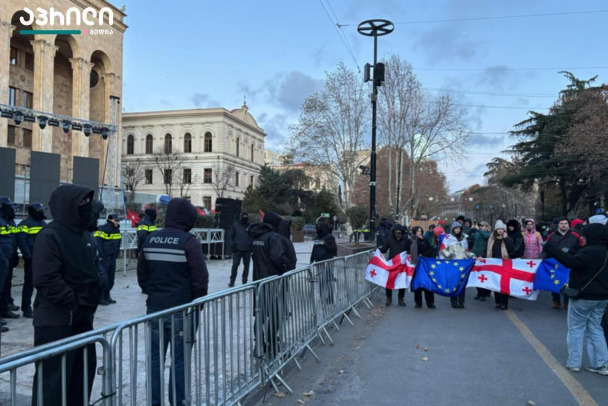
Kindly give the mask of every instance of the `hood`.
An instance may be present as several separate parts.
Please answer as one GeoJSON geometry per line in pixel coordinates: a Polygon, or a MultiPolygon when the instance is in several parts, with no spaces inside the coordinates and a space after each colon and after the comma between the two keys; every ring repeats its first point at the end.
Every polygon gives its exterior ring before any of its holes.
{"type": "Polygon", "coordinates": [[[273,212],[268,212],[264,214],[263,223],[268,224],[272,226],[274,230],[278,232],[279,228],[280,225],[283,220],[282,219],[279,215],[273,212]]]}
{"type": "Polygon", "coordinates": [[[509,234],[521,233],[520,225],[518,221],[514,219],[512,219],[507,221],[507,230],[509,234]],[[514,231],[509,231],[508,228],[509,226],[513,226],[514,227],[514,231]]]}
{"type": "Polygon", "coordinates": [[[79,205],[82,200],[86,198],[93,200],[94,191],[84,186],[73,184],[68,185],[62,185],[53,191],[50,198],[49,205],[53,220],[58,222],[64,225],[73,231],[77,232],[81,232],[87,229],[91,222],[91,217],[87,220],[83,219],[79,216],[79,205]]]}
{"type": "Polygon", "coordinates": [[[460,227],[463,232],[464,230],[462,223],[461,225],[460,222],[456,221],[452,223],[450,231],[453,232],[454,228],[459,227],[460,227]]]}
{"type": "Polygon", "coordinates": [[[292,220],[281,220],[281,222],[277,231],[279,234],[289,239],[291,238],[291,228],[292,220]]]}
{"type": "Polygon", "coordinates": [[[144,212],[144,217],[148,220],[152,222],[155,222],[157,218],[157,212],[155,208],[146,208],[144,212]]]}
{"type": "Polygon", "coordinates": [[[435,227],[433,230],[434,235],[438,238],[441,235],[445,233],[445,230],[441,227],[435,227]]]}
{"type": "Polygon", "coordinates": [[[584,227],[582,231],[582,235],[586,237],[587,245],[608,245],[608,229],[605,225],[594,223],[596,224],[590,224],[584,227]]]}
{"type": "MultiPolygon", "coordinates": [[[[262,236],[263,234],[274,231],[273,227],[269,224],[265,223],[256,223],[250,226],[248,231],[249,235],[255,239],[256,239],[262,236]]],[[[266,216],[269,213],[266,213],[265,218],[266,216]]]]}
{"type": "Polygon", "coordinates": [[[317,236],[321,238],[332,233],[332,226],[329,224],[324,222],[322,223],[317,223],[316,228],[317,236]]]}
{"type": "Polygon", "coordinates": [[[400,224],[396,224],[392,229],[391,232],[394,237],[394,231],[401,231],[402,233],[402,239],[405,239],[406,237],[406,231],[404,227],[400,224]]]}
{"type": "Polygon", "coordinates": [[[191,204],[187,199],[179,198],[172,198],[167,207],[165,221],[165,227],[176,228],[188,233],[194,226],[197,216],[197,211],[194,205],[191,204]]]}
{"type": "Polygon", "coordinates": [[[599,224],[606,225],[608,221],[608,217],[607,217],[603,214],[599,214],[597,215],[592,216],[588,219],[588,223],[591,224],[599,224]]]}

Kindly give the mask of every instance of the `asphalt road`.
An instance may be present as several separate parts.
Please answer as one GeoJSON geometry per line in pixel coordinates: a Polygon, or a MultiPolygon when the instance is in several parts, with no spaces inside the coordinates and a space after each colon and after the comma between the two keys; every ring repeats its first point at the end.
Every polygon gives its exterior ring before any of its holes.
{"type": "Polygon", "coordinates": [[[566,340],[566,310],[552,310],[550,294],[543,291],[537,301],[511,299],[509,311],[495,310],[493,301],[482,302],[474,301],[475,289],[468,289],[466,309],[451,309],[448,298],[436,297],[437,310],[414,308],[413,293],[406,293],[407,307],[391,306],[385,308],[383,293],[378,293],[373,297],[374,309],[361,311],[362,319],[353,318],[354,327],[344,321],[338,331],[331,331],[335,346],[318,344],[314,349],[322,362],[304,354],[301,372],[293,367],[286,369],[283,377],[295,393],[276,393],[270,388],[258,405],[452,405],[608,405],[608,378],[584,371],[573,373],[563,367],[567,355],[566,340]]]}

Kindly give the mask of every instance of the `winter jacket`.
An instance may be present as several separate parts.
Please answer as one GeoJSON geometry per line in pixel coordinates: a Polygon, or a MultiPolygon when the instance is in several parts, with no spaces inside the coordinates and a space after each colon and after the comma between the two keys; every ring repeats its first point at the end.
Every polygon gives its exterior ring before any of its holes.
{"type": "Polygon", "coordinates": [[[290,267],[285,243],[282,236],[275,232],[273,226],[267,223],[255,223],[249,229],[249,233],[254,240],[252,244],[253,272],[253,280],[256,281],[272,276],[281,275],[289,270],[290,267]]]}
{"type": "Polygon", "coordinates": [[[469,251],[467,239],[465,234],[462,231],[459,237],[454,234],[454,229],[458,227],[462,227],[459,222],[454,222],[451,227],[451,231],[449,234],[445,234],[441,240],[439,252],[439,258],[459,259],[470,258],[475,255],[469,251]]]}
{"type": "Polygon", "coordinates": [[[321,223],[317,225],[317,235],[315,239],[310,259],[310,263],[318,262],[334,258],[337,254],[337,247],[334,236],[331,234],[332,229],[331,225],[326,223],[321,223]]]}
{"type": "Polygon", "coordinates": [[[35,240],[40,231],[48,224],[43,219],[37,220],[29,216],[18,225],[16,236],[16,242],[23,256],[24,260],[31,260],[34,246],[35,240]]]}
{"type": "Polygon", "coordinates": [[[486,231],[479,229],[473,233],[471,238],[473,242],[472,246],[473,246],[471,251],[475,256],[482,257],[486,257],[487,244],[489,237],[490,239],[491,231],[486,231]]]}
{"type": "Polygon", "coordinates": [[[419,257],[423,256],[424,257],[434,258],[436,255],[436,250],[423,238],[416,238],[415,235],[412,239],[412,243],[410,249],[410,256],[412,265],[418,265],[419,257]]]}
{"type": "MultiPolygon", "coordinates": [[[[557,244],[549,242],[543,247],[543,252],[556,259],[565,266],[570,269],[569,281],[568,285],[572,288],[577,289],[582,289],[605,264],[608,252],[608,228],[600,224],[589,224],[583,228],[582,232],[587,241],[585,246],[579,249],[573,254],[564,252],[557,244]]],[[[590,300],[608,300],[608,263],[603,271],[581,292],[581,299],[590,300]]]]}
{"type": "Polygon", "coordinates": [[[384,243],[390,239],[391,235],[391,224],[388,220],[384,219],[380,222],[380,223],[378,227],[376,241],[377,239],[377,247],[380,247],[384,245],[384,243]]]}
{"type": "MultiPolygon", "coordinates": [[[[556,246],[563,251],[569,253],[574,254],[581,245],[581,238],[579,234],[569,229],[565,234],[561,234],[558,230],[553,232],[548,235],[546,239],[546,243],[550,243],[556,246]]],[[[540,256],[544,258],[543,254],[540,256]]]]}
{"type": "Polygon", "coordinates": [[[35,241],[32,264],[34,285],[37,291],[34,307],[33,326],[68,326],[77,325],[90,326],[101,295],[101,283],[95,263],[94,241],[88,229],[91,222],[91,211],[85,212],[81,211],[86,206],[80,206],[80,202],[86,198],[93,199],[94,190],[78,185],[62,185],[51,194],[49,205],[53,219],[51,223],[40,231],[35,241]]]}
{"type": "Polygon", "coordinates": [[[388,252],[389,259],[391,259],[403,252],[410,251],[410,249],[412,242],[406,235],[405,229],[402,225],[398,224],[393,227],[391,237],[378,249],[383,253],[388,252]],[[402,235],[400,239],[396,239],[394,232],[398,230],[402,231],[402,235]]]}
{"type": "Polygon", "coordinates": [[[156,222],[156,210],[146,210],[144,217],[140,221],[137,226],[138,250],[141,250],[144,242],[148,235],[156,231],[157,231],[156,222]]]}
{"type": "Polygon", "coordinates": [[[271,212],[266,212],[263,222],[272,226],[273,228],[282,238],[286,253],[286,269],[287,271],[295,269],[297,264],[297,258],[294,246],[291,240],[291,220],[283,220],[278,214],[271,212]]]}
{"type": "Polygon", "coordinates": [[[526,228],[522,233],[525,247],[523,257],[527,259],[537,259],[541,257],[542,249],[542,237],[540,233],[534,229],[530,231],[526,228]]]}
{"type": "Polygon", "coordinates": [[[0,253],[4,258],[8,262],[15,266],[14,261],[15,257],[17,253],[16,234],[18,233],[18,229],[15,224],[14,220],[6,218],[4,214],[0,211],[0,253]]]}
{"type": "Polygon", "coordinates": [[[252,244],[253,240],[251,236],[249,235],[248,230],[250,223],[244,224],[239,221],[235,221],[233,225],[228,232],[227,240],[231,245],[233,252],[237,251],[242,252],[247,252],[251,251],[252,244]]]}
{"type": "Polygon", "coordinates": [[[511,258],[522,258],[524,254],[525,249],[524,240],[522,234],[520,225],[517,220],[512,219],[512,220],[507,221],[507,236],[512,240],[514,248],[511,258]],[[509,230],[509,226],[515,227],[513,231],[509,230]]]}
{"type": "Polygon", "coordinates": [[[193,228],[197,215],[196,209],[188,200],[181,198],[173,198],[169,203],[167,209],[164,228],[149,235],[143,244],[141,254],[138,258],[137,271],[138,282],[143,292],[148,294],[147,306],[158,309],[164,309],[188,303],[207,294],[209,274],[205,262],[201,244],[189,231],[193,228]]]}
{"type": "Polygon", "coordinates": [[[120,253],[121,239],[120,228],[114,226],[114,224],[109,221],[94,232],[100,257],[103,258],[116,259],[120,253]]]}
{"type": "Polygon", "coordinates": [[[486,257],[490,258],[505,259],[509,259],[514,258],[515,248],[512,240],[507,236],[506,236],[501,239],[495,239],[492,235],[488,241],[487,248],[486,257]]]}

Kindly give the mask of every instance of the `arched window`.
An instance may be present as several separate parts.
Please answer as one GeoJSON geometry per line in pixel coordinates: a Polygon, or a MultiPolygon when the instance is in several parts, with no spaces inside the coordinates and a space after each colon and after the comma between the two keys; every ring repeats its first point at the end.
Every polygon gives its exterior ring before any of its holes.
{"type": "Polygon", "coordinates": [[[171,134],[167,133],[165,136],[164,145],[164,152],[168,154],[172,153],[172,138],[171,134]]]}
{"type": "Polygon", "coordinates": [[[240,138],[237,137],[236,140],[236,144],[235,153],[236,157],[239,157],[240,153],[240,138]]]}
{"type": "Polygon", "coordinates": [[[146,143],[145,150],[146,154],[153,154],[153,136],[150,134],[149,133],[146,137],[146,143]]]}
{"type": "Polygon", "coordinates": [[[204,152],[212,152],[212,135],[210,132],[206,132],[204,136],[204,152]]]}
{"type": "Polygon", "coordinates": [[[186,133],[184,136],[184,153],[191,153],[192,151],[192,137],[190,133],[186,133]]]}
{"type": "Polygon", "coordinates": [[[134,146],[135,142],[134,137],[133,135],[128,135],[127,140],[127,154],[130,155],[134,154],[134,146]]]}

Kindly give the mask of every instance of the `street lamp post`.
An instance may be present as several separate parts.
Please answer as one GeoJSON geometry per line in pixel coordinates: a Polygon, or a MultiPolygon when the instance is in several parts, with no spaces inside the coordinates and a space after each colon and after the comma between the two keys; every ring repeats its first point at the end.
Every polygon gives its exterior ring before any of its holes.
{"type": "MultiPolygon", "coordinates": [[[[358,27],[358,32],[363,35],[374,37],[373,85],[371,98],[372,108],[372,131],[370,169],[370,235],[373,239],[376,231],[375,218],[376,182],[376,117],[378,88],[384,80],[384,64],[377,64],[377,37],[389,34],[394,30],[394,26],[392,22],[384,19],[375,19],[361,22],[358,27]]],[[[369,79],[369,73],[370,65],[366,64],[364,73],[366,82],[369,79]]]]}

